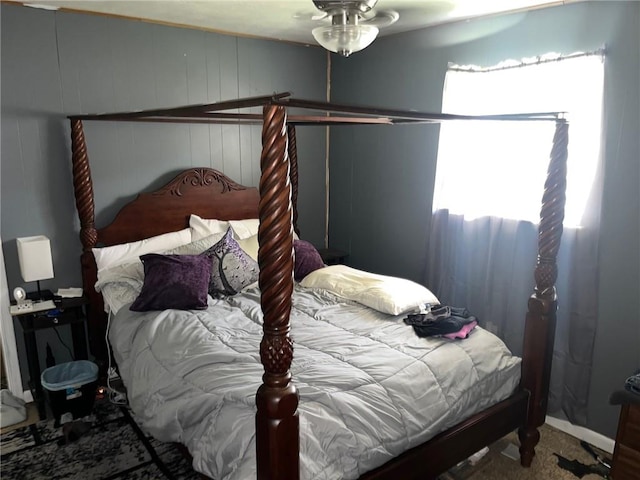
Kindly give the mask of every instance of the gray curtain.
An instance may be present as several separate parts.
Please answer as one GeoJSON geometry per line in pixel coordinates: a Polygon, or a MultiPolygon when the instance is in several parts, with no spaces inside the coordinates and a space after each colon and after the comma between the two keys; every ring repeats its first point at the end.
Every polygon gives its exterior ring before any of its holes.
{"type": "MultiPolygon", "coordinates": [[[[480,319],[480,325],[501,337],[514,354],[521,355],[528,296],[533,293],[537,248],[536,208],[541,207],[534,187],[542,186],[545,164],[542,152],[551,152],[552,142],[549,136],[547,150],[539,150],[545,143],[545,131],[529,123],[503,125],[445,124],[441,127],[433,213],[429,236],[425,281],[443,303],[467,308],[480,319]]],[[[518,63],[510,62],[492,67],[449,65],[443,98],[443,111],[475,114],[556,111],[568,112],[569,124],[567,203],[564,231],[558,255],[558,311],[548,410],[551,415],[564,416],[576,425],[586,425],[587,406],[598,311],[598,247],[602,186],[602,171],[597,139],[603,139],[601,123],[603,51],[573,54],[564,57],[553,54],[518,63]]]]}
{"type": "MultiPolygon", "coordinates": [[[[431,223],[427,272],[425,281],[444,304],[467,307],[478,318],[481,326],[499,336],[514,354],[521,355],[527,303],[535,284],[533,275],[537,256],[537,226],[529,222],[490,217],[485,217],[468,221],[461,215],[454,215],[445,210],[437,210],[433,215],[431,223]]],[[[558,273],[557,288],[559,303],[548,411],[552,414],[564,414],[573,423],[586,426],[586,412],[597,317],[597,241],[588,229],[565,228],[558,257],[558,273]]]]}
{"type": "Polygon", "coordinates": [[[426,283],[444,304],[456,306],[464,306],[478,318],[481,326],[502,338],[514,354],[521,356],[527,300],[533,291],[534,283],[534,273],[537,251],[537,227],[531,223],[493,217],[484,217],[473,220],[465,220],[464,216],[451,214],[446,209],[434,212],[431,222],[427,274],[426,283]]]}

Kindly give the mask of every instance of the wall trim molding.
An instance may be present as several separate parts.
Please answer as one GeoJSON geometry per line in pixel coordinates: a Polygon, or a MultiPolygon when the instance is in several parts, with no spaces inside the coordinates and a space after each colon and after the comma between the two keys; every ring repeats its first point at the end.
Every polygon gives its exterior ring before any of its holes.
{"type": "Polygon", "coordinates": [[[592,430],[582,427],[574,425],[568,421],[550,416],[546,416],[545,420],[547,424],[574,437],[584,441],[612,455],[613,453],[616,441],[592,430]]]}
{"type": "Polygon", "coordinates": [[[22,397],[26,404],[27,403],[31,403],[34,401],[32,393],[30,390],[24,390],[22,393],[22,397]]]}
{"type": "Polygon", "coordinates": [[[23,385],[18,356],[16,338],[14,329],[13,318],[10,312],[10,301],[8,284],[5,267],[4,257],[1,238],[0,239],[0,333],[2,348],[2,352],[9,390],[14,396],[23,398],[26,402],[23,392],[23,385]]]}

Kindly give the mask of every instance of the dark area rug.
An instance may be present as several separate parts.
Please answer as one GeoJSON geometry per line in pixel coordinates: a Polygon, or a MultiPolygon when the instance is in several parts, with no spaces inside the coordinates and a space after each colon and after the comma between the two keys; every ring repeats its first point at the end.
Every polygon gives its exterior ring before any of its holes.
{"type": "Polygon", "coordinates": [[[1,480],[35,480],[39,479],[56,480],[119,480],[123,479],[132,480],[194,480],[199,478],[174,444],[160,442],[144,434],[135,423],[126,407],[114,405],[105,399],[96,401],[92,414],[79,420],[87,427],[75,440],[69,441],[69,427],[65,432],[62,427],[54,428],[54,419],[43,421],[2,434],[0,438],[1,480]]]}
{"type": "MultiPolygon", "coordinates": [[[[196,480],[200,478],[175,444],[160,442],[144,434],[135,422],[128,408],[111,404],[107,399],[96,400],[92,414],[81,419],[83,428],[76,440],[68,441],[69,428],[65,432],[64,427],[54,428],[53,418],[0,434],[0,479],[8,480],[196,480]]],[[[583,448],[578,440],[547,425],[541,427],[541,439],[531,468],[522,468],[519,464],[517,450],[518,441],[515,432],[508,435],[489,447],[489,452],[476,463],[463,462],[438,478],[441,480],[577,480],[602,480],[607,475],[597,474],[597,462],[590,453],[583,448]],[[567,463],[580,467],[580,473],[566,467],[567,463]]],[[[606,458],[606,453],[598,450],[596,454],[606,458]]]]}

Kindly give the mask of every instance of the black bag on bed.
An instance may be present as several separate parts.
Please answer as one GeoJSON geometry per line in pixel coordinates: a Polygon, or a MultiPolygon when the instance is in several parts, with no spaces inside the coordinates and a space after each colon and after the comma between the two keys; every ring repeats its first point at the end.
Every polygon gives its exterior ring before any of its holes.
{"type": "Polygon", "coordinates": [[[471,315],[466,308],[437,305],[431,308],[430,312],[419,314],[410,314],[404,320],[405,324],[412,325],[416,334],[421,337],[438,336],[459,332],[464,326],[475,321],[477,322],[477,318],[471,315]]]}

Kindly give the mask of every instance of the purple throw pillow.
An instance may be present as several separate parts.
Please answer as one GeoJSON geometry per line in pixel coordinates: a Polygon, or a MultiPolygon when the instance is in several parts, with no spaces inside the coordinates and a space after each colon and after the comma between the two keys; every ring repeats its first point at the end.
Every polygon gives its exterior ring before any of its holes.
{"type": "Polygon", "coordinates": [[[143,311],[173,309],[187,310],[192,309],[205,309],[208,303],[207,298],[209,281],[212,267],[210,259],[197,255],[175,255],[145,254],[140,257],[144,267],[144,282],[140,294],[130,307],[132,311],[143,311]]]}
{"type": "Polygon", "coordinates": [[[258,281],[259,269],[258,263],[245,253],[233,237],[233,231],[230,226],[225,235],[221,240],[200,255],[210,259],[212,266],[211,274],[209,284],[209,292],[212,296],[217,297],[224,295],[234,295],[247,286],[258,281]]]}
{"type": "Polygon", "coordinates": [[[324,263],[317,249],[309,242],[302,240],[294,240],[293,244],[295,254],[294,277],[296,281],[300,281],[310,273],[318,269],[325,267],[324,263]]]}

